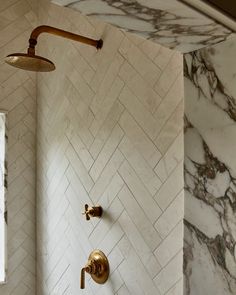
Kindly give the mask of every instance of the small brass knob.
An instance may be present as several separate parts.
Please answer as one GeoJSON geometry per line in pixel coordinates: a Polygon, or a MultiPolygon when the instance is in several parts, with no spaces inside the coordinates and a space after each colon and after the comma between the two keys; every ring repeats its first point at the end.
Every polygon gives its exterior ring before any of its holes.
{"type": "Polygon", "coordinates": [[[86,216],[86,220],[90,220],[91,217],[101,217],[103,212],[103,210],[101,206],[88,207],[90,206],[87,204],[85,204],[85,210],[82,214],[86,216]]]}
{"type": "Polygon", "coordinates": [[[94,281],[98,283],[99,284],[103,284],[107,281],[109,274],[109,264],[108,260],[106,256],[102,251],[98,250],[95,250],[90,254],[87,265],[83,268],[81,270],[81,278],[80,285],[81,289],[85,289],[85,272],[89,273],[94,281]]]}

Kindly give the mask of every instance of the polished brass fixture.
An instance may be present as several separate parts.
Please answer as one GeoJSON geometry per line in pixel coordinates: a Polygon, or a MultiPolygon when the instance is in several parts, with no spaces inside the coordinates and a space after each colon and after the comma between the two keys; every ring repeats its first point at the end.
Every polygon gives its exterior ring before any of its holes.
{"type": "Polygon", "coordinates": [[[81,273],[81,289],[85,289],[85,272],[89,273],[94,281],[99,284],[104,284],[107,280],[109,276],[109,264],[108,260],[106,256],[102,251],[98,250],[94,250],[90,255],[88,259],[88,262],[84,268],[82,268],[81,273]]]}
{"type": "Polygon", "coordinates": [[[81,214],[86,215],[86,220],[90,220],[90,217],[100,217],[102,216],[103,210],[101,206],[88,207],[90,206],[87,204],[85,204],[85,211],[81,214]]]}
{"type": "Polygon", "coordinates": [[[38,36],[42,33],[47,33],[63,37],[69,39],[87,44],[96,47],[97,49],[101,49],[103,45],[103,39],[97,40],[92,39],[79,35],[50,26],[43,25],[35,28],[32,32],[29,41],[29,47],[27,53],[16,53],[8,55],[5,59],[5,62],[15,67],[26,70],[30,71],[45,72],[49,72],[55,70],[55,65],[49,60],[41,56],[35,55],[35,47],[37,44],[37,40],[38,36]]]}

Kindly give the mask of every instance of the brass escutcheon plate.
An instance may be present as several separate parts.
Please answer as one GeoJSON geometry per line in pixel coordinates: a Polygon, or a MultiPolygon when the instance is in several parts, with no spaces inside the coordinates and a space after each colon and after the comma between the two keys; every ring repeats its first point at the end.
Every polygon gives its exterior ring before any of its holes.
{"type": "Polygon", "coordinates": [[[105,254],[100,250],[95,250],[90,254],[89,259],[89,261],[95,261],[98,266],[99,264],[99,271],[95,274],[91,274],[92,279],[97,283],[100,284],[104,284],[107,280],[109,276],[109,263],[107,258],[105,254]]]}

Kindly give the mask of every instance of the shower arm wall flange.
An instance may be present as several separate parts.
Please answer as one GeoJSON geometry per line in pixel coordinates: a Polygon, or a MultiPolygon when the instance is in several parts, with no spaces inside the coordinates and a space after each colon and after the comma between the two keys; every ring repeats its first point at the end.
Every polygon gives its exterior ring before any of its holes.
{"type": "Polygon", "coordinates": [[[53,27],[45,25],[43,25],[35,28],[30,35],[28,53],[30,55],[35,55],[35,47],[37,44],[37,40],[38,36],[42,33],[46,33],[51,34],[65,38],[80,42],[89,45],[96,47],[97,49],[101,49],[103,44],[103,40],[102,39],[98,40],[96,40],[89,38],[76,34],[66,31],[53,27]]]}

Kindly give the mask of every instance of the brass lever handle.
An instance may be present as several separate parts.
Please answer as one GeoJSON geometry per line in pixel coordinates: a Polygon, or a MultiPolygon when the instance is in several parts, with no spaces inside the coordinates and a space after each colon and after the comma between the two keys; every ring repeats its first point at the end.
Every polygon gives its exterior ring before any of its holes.
{"type": "Polygon", "coordinates": [[[85,268],[82,268],[81,271],[81,277],[80,284],[80,288],[83,289],[85,288],[85,268]]]}
{"type": "Polygon", "coordinates": [[[99,271],[99,266],[95,260],[89,259],[89,260],[87,264],[84,268],[81,269],[81,279],[80,286],[81,284],[81,289],[84,289],[85,287],[85,272],[86,272],[91,275],[93,274],[94,275],[98,273],[99,271]]]}
{"type": "Polygon", "coordinates": [[[87,204],[85,204],[85,210],[82,214],[86,216],[86,220],[90,220],[90,217],[101,217],[103,212],[103,210],[101,206],[88,207],[90,206],[87,204]]]}
{"type": "Polygon", "coordinates": [[[83,289],[85,288],[85,272],[89,273],[94,281],[98,283],[99,284],[103,284],[107,281],[109,274],[109,264],[107,258],[103,252],[99,250],[95,250],[90,254],[87,265],[83,268],[81,269],[81,273],[80,288],[83,289]]]}

